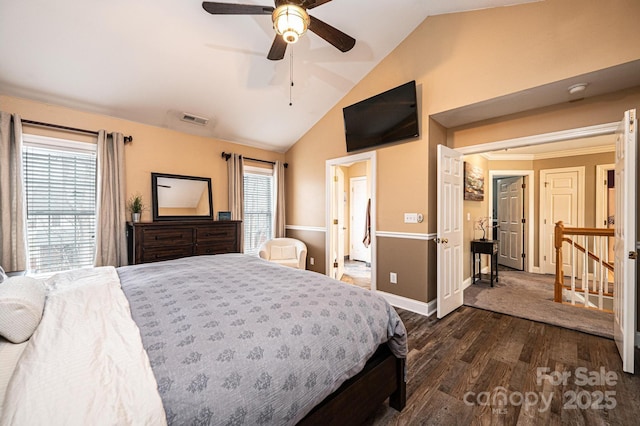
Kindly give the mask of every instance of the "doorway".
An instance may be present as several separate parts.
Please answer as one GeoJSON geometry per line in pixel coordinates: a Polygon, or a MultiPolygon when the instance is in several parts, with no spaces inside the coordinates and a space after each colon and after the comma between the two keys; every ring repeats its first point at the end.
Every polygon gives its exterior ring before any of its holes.
{"type": "MultiPolygon", "coordinates": [[[[489,169],[489,182],[493,182],[488,187],[488,204],[490,208],[489,216],[493,223],[499,226],[500,216],[498,210],[499,201],[498,186],[498,182],[504,179],[515,178],[520,178],[524,187],[521,189],[522,193],[522,214],[520,220],[525,222],[520,224],[522,232],[522,245],[521,249],[516,247],[515,252],[512,257],[519,253],[522,259],[521,264],[523,266],[517,268],[512,265],[507,265],[508,267],[527,272],[539,272],[539,268],[534,266],[534,255],[535,241],[534,234],[535,230],[534,223],[534,211],[536,204],[534,201],[536,186],[534,178],[535,174],[534,170],[497,170],[489,169]]],[[[495,227],[493,238],[498,239],[502,248],[502,242],[499,232],[504,228],[500,227],[495,227]]],[[[518,225],[512,224],[512,231],[518,225]]],[[[515,210],[519,211],[520,207],[516,205],[515,210]]],[[[499,264],[505,265],[504,261],[501,263],[499,258],[499,264]]],[[[514,213],[514,217],[519,216],[514,213]]],[[[501,237],[504,240],[506,236],[501,237]]]]}
{"type": "MultiPolygon", "coordinates": [[[[583,139],[600,137],[607,139],[609,145],[618,123],[606,124],[564,131],[477,145],[461,147],[455,151],[468,156],[476,154],[480,162],[486,161],[483,166],[485,170],[489,170],[490,183],[494,177],[524,175],[528,176],[530,196],[527,210],[530,218],[527,229],[528,235],[540,236],[539,213],[534,210],[534,197],[540,191],[534,190],[535,183],[540,179],[534,179],[533,155],[545,155],[542,151],[546,151],[546,160],[550,162],[559,155],[555,152],[548,152],[555,144],[553,143],[581,140],[579,145],[569,143],[569,148],[583,147],[589,144],[583,139]],[[499,168],[493,168],[489,162],[495,160],[508,160],[499,162],[502,166],[506,164],[510,166],[520,165],[525,167],[514,167],[504,171],[499,168]],[[503,158],[493,158],[493,154],[501,153],[503,158]],[[519,165],[512,160],[524,160],[519,165]],[[519,150],[528,149],[526,153],[519,150]],[[505,158],[510,155],[514,158],[505,158]]],[[[526,257],[525,270],[531,273],[540,273],[541,260],[539,254],[541,249],[539,239],[529,238],[525,235],[526,253],[533,255],[526,257]]],[[[493,194],[492,185],[488,185],[490,202],[483,205],[475,205],[476,212],[472,215],[493,216],[493,194]]],[[[464,272],[465,288],[471,283],[470,275],[470,258],[467,257],[463,266],[469,270],[464,272]]],[[[468,247],[469,241],[473,239],[473,229],[469,223],[464,228],[471,231],[465,231],[464,244],[468,247]]],[[[446,293],[445,283],[438,279],[438,295],[442,292],[446,293]]],[[[471,222],[471,214],[465,213],[466,222],[471,222]]],[[[438,239],[442,238],[439,226],[438,228],[438,239]]],[[[442,276],[454,274],[456,272],[448,272],[442,276]]],[[[566,151],[567,145],[558,149],[566,151]]],[[[614,147],[606,150],[615,151],[614,147]]],[[[562,159],[556,160],[562,164],[562,159]]]]}
{"type": "Polygon", "coordinates": [[[368,289],[375,290],[375,182],[376,152],[368,152],[326,161],[327,214],[326,265],[327,276],[368,289]]]}
{"type": "Polygon", "coordinates": [[[524,205],[524,177],[519,176],[494,179],[497,196],[494,200],[494,223],[496,223],[495,234],[494,238],[499,241],[498,264],[509,267],[516,270],[524,270],[524,260],[525,256],[524,247],[525,216],[524,205]]]}
{"type": "MultiPolygon", "coordinates": [[[[600,228],[614,228],[614,223],[616,203],[615,176],[615,164],[600,164],[596,166],[596,223],[595,227],[600,228]]],[[[607,253],[606,262],[614,262],[614,237],[607,239],[605,251],[607,253]]],[[[608,273],[609,282],[613,282],[614,277],[612,272],[608,273]]]]}

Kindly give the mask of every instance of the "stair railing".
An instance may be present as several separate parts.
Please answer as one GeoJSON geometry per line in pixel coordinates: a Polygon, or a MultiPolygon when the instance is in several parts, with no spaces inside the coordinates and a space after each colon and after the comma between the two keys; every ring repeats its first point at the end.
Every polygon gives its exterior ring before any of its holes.
{"type": "Polygon", "coordinates": [[[568,303],[563,300],[566,293],[571,305],[581,304],[587,307],[596,308],[600,310],[611,310],[604,302],[613,299],[613,292],[610,277],[615,273],[613,263],[608,258],[609,239],[614,236],[614,228],[581,228],[565,227],[562,221],[555,224],[554,235],[554,243],[556,259],[556,267],[554,297],[555,302],[568,303]],[[571,282],[569,285],[565,284],[565,272],[563,254],[563,243],[568,243],[570,262],[569,274],[571,282]]]}

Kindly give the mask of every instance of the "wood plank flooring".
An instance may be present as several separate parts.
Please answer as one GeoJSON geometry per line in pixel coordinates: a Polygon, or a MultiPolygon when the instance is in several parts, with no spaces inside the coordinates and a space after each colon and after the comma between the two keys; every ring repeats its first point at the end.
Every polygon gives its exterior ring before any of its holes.
{"type": "Polygon", "coordinates": [[[372,425],[640,425],[640,375],[624,374],[614,341],[550,325],[465,306],[440,320],[397,309],[408,330],[407,406],[401,414],[384,404],[365,424],[372,425]]]}

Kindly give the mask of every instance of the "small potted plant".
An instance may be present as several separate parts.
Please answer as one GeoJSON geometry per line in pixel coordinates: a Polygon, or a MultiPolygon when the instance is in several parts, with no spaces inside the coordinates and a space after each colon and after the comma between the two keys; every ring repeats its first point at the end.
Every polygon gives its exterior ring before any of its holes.
{"type": "Polygon", "coordinates": [[[140,221],[141,214],[145,207],[143,201],[142,197],[139,193],[135,193],[137,194],[131,196],[127,202],[127,207],[131,214],[132,222],[136,223],[140,221]]]}

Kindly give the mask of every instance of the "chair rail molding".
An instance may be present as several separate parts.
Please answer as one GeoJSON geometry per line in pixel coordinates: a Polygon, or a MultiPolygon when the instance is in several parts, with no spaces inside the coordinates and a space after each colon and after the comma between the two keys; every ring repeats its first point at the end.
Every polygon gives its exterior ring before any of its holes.
{"type": "Polygon", "coordinates": [[[399,232],[381,231],[377,231],[375,236],[380,237],[395,238],[404,239],[429,240],[433,240],[437,237],[437,233],[415,233],[399,232]]]}
{"type": "Polygon", "coordinates": [[[324,227],[307,226],[295,225],[287,225],[286,224],[285,229],[290,230],[304,231],[321,232],[326,232],[326,228],[324,227]]]}

